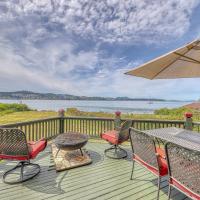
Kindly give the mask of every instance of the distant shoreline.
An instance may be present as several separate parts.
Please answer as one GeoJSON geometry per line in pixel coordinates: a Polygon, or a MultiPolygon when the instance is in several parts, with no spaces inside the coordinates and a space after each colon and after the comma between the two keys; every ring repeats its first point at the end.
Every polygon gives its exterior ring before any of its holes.
{"type": "Polygon", "coordinates": [[[0,100],[19,100],[17,101],[26,100],[47,100],[47,101],[51,100],[66,101],[142,101],[157,102],[193,102],[189,100],[168,100],[162,99],[164,100],[154,99],[129,99],[125,100],[113,99],[47,99],[49,98],[44,99],[40,98],[42,99],[26,98],[1,98],[0,96],[0,100]]]}
{"type": "MultiPolygon", "coordinates": [[[[0,92],[0,99],[5,100],[48,100],[72,100],[91,101],[140,101],[159,102],[186,102],[186,101],[180,100],[169,100],[157,98],[140,98],[120,97],[100,97],[96,96],[92,97],[84,96],[77,96],[69,94],[64,94],[44,93],[40,93],[29,91],[17,91],[13,92],[0,92]]],[[[192,102],[190,101],[188,101],[188,102],[192,102]]]]}

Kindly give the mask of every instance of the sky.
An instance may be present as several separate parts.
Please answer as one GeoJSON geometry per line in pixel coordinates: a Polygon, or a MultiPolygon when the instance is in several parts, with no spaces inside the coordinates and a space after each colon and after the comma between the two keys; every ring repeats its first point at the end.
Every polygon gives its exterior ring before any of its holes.
{"type": "Polygon", "coordinates": [[[111,97],[126,96],[134,98],[158,98],[187,100],[200,98],[200,78],[188,79],[164,80],[151,80],[125,75],[124,73],[137,66],[183,45],[191,41],[200,37],[200,0],[99,0],[97,1],[91,0],[0,0],[0,91],[12,91],[27,90],[37,92],[43,92],[64,93],[83,96],[100,96],[111,97]]]}

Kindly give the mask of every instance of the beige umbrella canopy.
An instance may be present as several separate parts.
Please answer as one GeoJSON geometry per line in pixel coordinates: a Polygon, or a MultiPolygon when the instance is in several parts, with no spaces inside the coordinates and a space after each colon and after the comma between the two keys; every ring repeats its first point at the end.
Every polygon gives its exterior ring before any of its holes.
{"type": "Polygon", "coordinates": [[[132,70],[125,73],[126,74],[135,76],[142,77],[149,79],[164,79],[185,78],[200,77],[200,40],[196,40],[184,46],[166,54],[146,63],[132,70]]]}

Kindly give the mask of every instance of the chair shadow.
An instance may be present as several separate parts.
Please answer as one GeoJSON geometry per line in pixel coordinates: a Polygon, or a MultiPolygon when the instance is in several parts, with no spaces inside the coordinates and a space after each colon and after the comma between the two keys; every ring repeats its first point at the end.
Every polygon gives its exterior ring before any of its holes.
{"type": "MultiPolygon", "coordinates": [[[[37,192],[52,194],[61,194],[65,192],[61,189],[61,184],[63,179],[64,179],[67,174],[67,171],[61,174],[57,173],[56,173],[55,169],[54,169],[49,166],[41,166],[41,172],[35,177],[34,178],[20,184],[21,183],[17,184],[28,188],[37,192]]],[[[12,162],[2,161],[0,165],[0,177],[2,178],[4,172],[14,167],[17,163],[18,162],[12,162]]],[[[17,175],[19,172],[14,173],[17,175]]]]}
{"type": "Polygon", "coordinates": [[[133,154],[131,148],[128,148],[127,146],[122,148],[125,150],[126,150],[127,153],[127,157],[125,158],[124,159],[128,161],[132,161],[132,156],[133,154]]]}
{"type": "Polygon", "coordinates": [[[66,192],[61,188],[61,184],[63,180],[66,176],[67,174],[67,170],[66,172],[58,173],[52,168],[48,166],[41,166],[41,173],[32,179],[26,182],[22,183],[23,186],[28,188],[37,192],[48,194],[62,194],[66,192]]]}
{"type": "Polygon", "coordinates": [[[94,150],[87,149],[86,151],[91,158],[92,159],[92,163],[90,164],[95,165],[104,161],[104,156],[103,156],[97,152],[93,151],[94,150]]]}
{"type": "MultiPolygon", "coordinates": [[[[164,192],[161,195],[160,193],[160,197],[164,195],[166,196],[166,200],[167,199],[168,193],[168,179],[167,177],[163,177],[161,180],[161,187],[160,191],[164,192]]],[[[183,200],[187,197],[185,195],[176,189],[174,188],[172,188],[170,199],[173,200],[180,199],[178,200],[183,200]]],[[[156,188],[158,184],[157,180],[158,182],[158,179],[156,178],[150,181],[155,185],[156,188]]]]}

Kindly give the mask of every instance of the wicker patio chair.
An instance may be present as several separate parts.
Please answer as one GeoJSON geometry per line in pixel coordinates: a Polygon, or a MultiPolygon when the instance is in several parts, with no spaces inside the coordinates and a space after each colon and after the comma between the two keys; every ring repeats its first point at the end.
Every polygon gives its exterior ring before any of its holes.
{"type": "Polygon", "coordinates": [[[127,157],[127,153],[125,149],[124,149],[119,146],[121,144],[129,139],[129,128],[131,127],[132,123],[132,121],[125,121],[122,125],[119,131],[115,130],[108,131],[104,133],[101,134],[101,138],[109,142],[112,146],[104,151],[106,156],[110,158],[119,159],[127,157]]]}
{"type": "Polygon", "coordinates": [[[162,153],[162,149],[156,147],[153,138],[152,138],[143,132],[133,128],[130,128],[130,138],[133,154],[133,163],[131,175],[131,179],[132,181],[133,177],[135,161],[145,167],[151,172],[158,177],[158,186],[157,199],[159,199],[159,195],[161,178],[162,177],[166,176],[168,172],[167,165],[165,158],[162,153]]]}
{"type": "Polygon", "coordinates": [[[196,200],[200,200],[200,152],[198,152],[184,148],[184,147],[176,145],[171,143],[167,143],[165,146],[166,155],[168,164],[169,172],[169,184],[168,197],[170,200],[171,188],[173,187],[177,189],[189,197],[196,200]]]}
{"type": "Polygon", "coordinates": [[[38,154],[40,152],[44,150],[47,144],[47,140],[43,139],[37,142],[27,142],[26,138],[25,133],[18,129],[2,128],[0,128],[0,159],[11,160],[19,161],[19,162],[14,168],[10,169],[3,174],[3,180],[5,183],[12,184],[20,183],[28,180],[32,178],[37,175],[40,171],[40,166],[37,164],[30,163],[30,159],[34,159],[38,154]],[[18,179],[12,177],[12,175],[18,171],[19,170],[20,170],[19,177],[18,179]]]}

